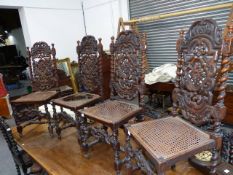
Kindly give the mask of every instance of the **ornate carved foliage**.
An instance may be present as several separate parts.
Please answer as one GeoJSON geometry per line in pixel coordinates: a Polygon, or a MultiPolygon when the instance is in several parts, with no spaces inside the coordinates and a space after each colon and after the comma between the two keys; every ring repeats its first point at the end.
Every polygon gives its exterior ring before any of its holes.
{"type": "Polygon", "coordinates": [[[98,54],[102,52],[102,48],[101,39],[100,40],[99,39],[100,43],[97,47],[97,41],[94,36],[89,35],[82,38],[81,45],[80,44],[79,40],[78,42],[77,51],[79,58],[79,84],[81,89],[85,91],[92,92],[99,92],[101,81],[100,83],[101,78],[99,64],[101,58],[100,58],[98,54]]]}
{"type": "Polygon", "coordinates": [[[122,31],[118,36],[114,45],[112,37],[112,42],[110,46],[110,50],[113,55],[114,59],[112,66],[113,68],[112,72],[113,74],[111,78],[112,78],[112,87],[116,93],[118,95],[122,98],[124,98],[130,100],[134,98],[138,95],[138,87],[140,80],[141,68],[139,62],[139,53],[141,44],[140,43],[140,38],[138,34],[132,31],[122,31]]]}
{"type": "Polygon", "coordinates": [[[52,88],[57,86],[58,80],[57,72],[56,63],[55,59],[56,51],[54,47],[54,44],[52,44],[52,49],[50,49],[50,46],[45,42],[36,42],[31,49],[31,52],[27,47],[28,53],[29,61],[31,77],[33,89],[34,91],[41,90],[48,90],[52,88]]]}
{"type": "Polygon", "coordinates": [[[216,77],[219,71],[217,67],[217,64],[220,60],[222,42],[221,35],[221,29],[217,25],[215,21],[211,19],[203,19],[193,23],[186,35],[184,40],[183,36],[183,32],[180,33],[180,37],[177,43],[178,58],[177,73],[177,78],[176,87],[173,93],[174,104],[178,103],[178,104],[182,111],[183,116],[188,119],[192,122],[198,125],[203,124],[211,119],[215,118],[214,121],[219,120],[222,118],[221,114],[224,115],[224,105],[222,104],[221,108],[212,106],[213,91],[216,85],[216,77]]]}

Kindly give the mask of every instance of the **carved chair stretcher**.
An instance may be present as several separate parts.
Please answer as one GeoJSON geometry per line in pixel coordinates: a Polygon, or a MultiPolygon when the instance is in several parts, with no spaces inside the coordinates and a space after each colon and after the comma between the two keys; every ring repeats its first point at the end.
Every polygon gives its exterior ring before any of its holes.
{"type": "Polygon", "coordinates": [[[27,95],[20,97],[16,100],[12,100],[11,102],[13,106],[13,114],[17,127],[17,131],[22,135],[23,128],[30,124],[36,124],[48,123],[49,127],[48,128],[51,135],[53,132],[53,128],[52,119],[48,110],[48,104],[51,99],[56,97],[59,93],[58,84],[58,80],[56,63],[55,54],[56,56],[56,51],[53,43],[51,50],[49,45],[45,42],[36,42],[31,49],[31,52],[27,47],[27,52],[29,60],[30,75],[32,87],[33,92],[27,95]],[[39,112],[38,106],[44,105],[46,113],[39,112]]]}
{"type": "Polygon", "coordinates": [[[120,168],[124,160],[120,160],[120,144],[118,138],[119,127],[126,123],[131,119],[142,112],[142,107],[144,102],[141,93],[141,87],[144,81],[145,45],[145,34],[140,38],[139,34],[130,30],[121,32],[118,36],[114,44],[114,38],[112,37],[112,41],[110,45],[110,50],[112,55],[111,62],[111,99],[98,104],[92,107],[86,108],[78,111],[82,114],[78,121],[78,129],[80,137],[79,140],[85,155],[88,153],[88,148],[100,142],[104,142],[109,144],[113,146],[114,152],[114,158],[116,174],[120,174],[120,168]],[[100,126],[88,126],[87,122],[87,118],[96,121],[102,125],[100,126]],[[132,100],[139,97],[140,101],[137,105],[133,104],[132,100]],[[139,65],[139,51],[141,51],[142,59],[139,65]],[[111,131],[108,130],[108,127],[111,128],[111,131]],[[90,141],[94,136],[94,140],[90,141]],[[117,95],[118,99],[115,98],[117,95]]]}
{"type": "Polygon", "coordinates": [[[211,19],[203,19],[194,22],[184,38],[184,32],[180,31],[180,37],[177,42],[178,59],[177,60],[177,74],[175,86],[173,93],[173,116],[156,120],[135,124],[127,127],[126,159],[125,163],[128,170],[128,174],[132,174],[135,170],[140,169],[148,174],[154,174],[154,170],[148,162],[141,150],[132,148],[130,141],[131,135],[139,145],[141,149],[145,151],[155,167],[157,174],[164,175],[165,171],[178,161],[190,158],[196,154],[207,149],[212,150],[212,159],[210,163],[203,162],[210,170],[210,174],[216,174],[216,166],[219,161],[219,150],[221,146],[220,122],[224,117],[226,110],[224,103],[225,90],[228,70],[229,66],[229,57],[232,53],[233,25],[229,27],[229,32],[222,45],[221,30],[217,25],[215,21],[211,19]],[[219,93],[217,104],[212,105],[213,92],[216,86],[219,93]],[[205,132],[195,126],[204,126],[209,123],[211,126],[209,133],[205,132]],[[177,116],[177,108],[181,109],[183,119],[177,116]],[[221,61],[220,71],[218,71],[217,63],[221,61]],[[218,82],[216,82],[217,72],[220,72],[218,76],[220,77],[218,82]],[[136,160],[136,164],[132,160],[136,160]]]}
{"type": "Polygon", "coordinates": [[[89,35],[82,38],[81,45],[78,40],[77,52],[79,57],[79,88],[80,92],[60,98],[56,99],[52,101],[53,105],[54,117],[56,118],[55,122],[56,132],[59,138],[61,138],[61,131],[69,127],[75,127],[77,123],[75,121],[72,117],[68,115],[64,112],[58,113],[56,111],[55,105],[67,108],[74,112],[77,119],[80,114],[78,113],[78,109],[81,109],[86,106],[90,106],[96,103],[101,100],[102,92],[102,66],[101,68],[102,61],[102,57],[103,47],[100,38],[97,46],[97,42],[94,36],[89,35]],[[60,125],[63,123],[63,126],[60,125]]]}

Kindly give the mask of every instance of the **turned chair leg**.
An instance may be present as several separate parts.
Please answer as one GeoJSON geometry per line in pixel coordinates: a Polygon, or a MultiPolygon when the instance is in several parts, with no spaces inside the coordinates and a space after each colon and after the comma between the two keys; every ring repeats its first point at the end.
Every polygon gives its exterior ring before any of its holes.
{"type": "Polygon", "coordinates": [[[212,152],[212,156],[211,160],[212,164],[210,168],[210,175],[216,175],[216,171],[217,169],[216,168],[218,164],[219,154],[218,150],[215,148],[214,148],[212,152]]]}
{"type": "Polygon", "coordinates": [[[53,109],[53,118],[55,130],[57,135],[60,140],[61,138],[61,130],[59,126],[59,122],[60,120],[59,115],[58,115],[56,110],[56,106],[54,104],[52,105],[53,109]]]}
{"type": "Polygon", "coordinates": [[[81,114],[81,116],[77,114],[75,115],[78,116],[78,128],[77,126],[78,132],[78,141],[81,147],[82,151],[84,155],[84,157],[88,158],[89,157],[88,150],[88,145],[87,141],[89,133],[88,130],[87,124],[87,120],[85,116],[83,115],[85,114],[81,114]]]}
{"type": "Polygon", "coordinates": [[[121,166],[120,155],[120,144],[118,138],[118,128],[114,128],[113,131],[113,137],[112,144],[114,151],[114,163],[115,167],[116,175],[120,175],[121,174],[120,171],[121,166]]]}
{"type": "Polygon", "coordinates": [[[48,110],[48,105],[46,104],[44,105],[46,114],[48,118],[48,130],[50,135],[53,136],[53,127],[52,123],[51,116],[48,110]]]}

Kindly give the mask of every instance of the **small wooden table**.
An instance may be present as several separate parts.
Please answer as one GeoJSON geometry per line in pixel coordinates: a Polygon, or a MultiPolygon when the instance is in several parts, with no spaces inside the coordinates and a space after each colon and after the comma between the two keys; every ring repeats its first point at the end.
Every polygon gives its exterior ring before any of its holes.
{"type": "MultiPolygon", "coordinates": [[[[77,133],[75,128],[69,128],[63,131],[64,137],[61,141],[55,137],[53,139],[48,132],[47,127],[47,123],[42,125],[31,125],[24,129],[24,135],[21,139],[15,127],[12,129],[13,135],[18,145],[24,150],[39,164],[47,171],[49,175],[115,175],[114,165],[114,160],[112,159],[113,151],[110,145],[104,144],[105,143],[96,145],[92,152],[93,156],[88,159],[83,156],[82,152],[77,140],[76,133],[77,133]]],[[[188,174],[203,175],[197,171],[186,162],[180,162],[177,166],[175,171],[169,170],[168,173],[170,175],[177,175],[188,174]]],[[[120,132],[120,142],[123,142],[125,138],[124,138],[122,130],[120,132]]],[[[122,170],[122,175],[126,174],[124,167],[122,170]]],[[[134,175],[141,175],[140,171],[134,175]]]]}

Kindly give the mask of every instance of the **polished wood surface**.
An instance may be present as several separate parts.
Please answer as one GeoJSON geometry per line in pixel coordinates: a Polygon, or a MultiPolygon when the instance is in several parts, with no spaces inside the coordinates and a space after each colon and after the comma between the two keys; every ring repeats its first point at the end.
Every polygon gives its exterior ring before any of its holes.
{"type": "MultiPolygon", "coordinates": [[[[113,155],[113,151],[110,145],[104,144],[98,144],[89,152],[94,155],[89,158],[84,158],[77,140],[76,133],[76,128],[69,128],[64,131],[62,140],[50,136],[47,130],[47,125],[45,124],[43,125],[31,125],[24,129],[24,136],[20,138],[15,128],[12,129],[14,137],[19,146],[22,148],[36,161],[51,175],[115,175],[113,155]]],[[[166,172],[166,175],[202,175],[201,173],[192,167],[186,162],[182,162],[177,165],[176,170],[170,170],[166,172]]],[[[120,141],[124,140],[123,131],[120,131],[120,141]]],[[[122,175],[126,174],[125,169],[126,168],[122,168],[122,175]]],[[[137,172],[136,174],[141,174],[141,172],[137,172]]]]}

